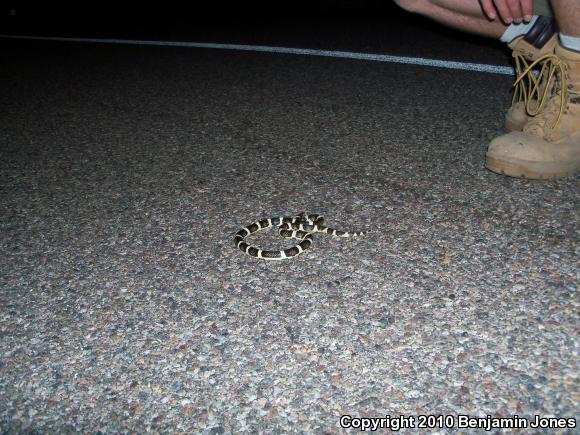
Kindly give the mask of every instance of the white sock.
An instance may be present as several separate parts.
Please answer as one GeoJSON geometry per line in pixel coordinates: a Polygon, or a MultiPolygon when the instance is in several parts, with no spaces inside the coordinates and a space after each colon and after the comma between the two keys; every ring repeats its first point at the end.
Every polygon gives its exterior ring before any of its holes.
{"type": "Polygon", "coordinates": [[[509,43],[513,41],[514,39],[527,33],[531,29],[538,18],[538,16],[534,15],[531,20],[527,23],[521,23],[517,24],[513,23],[509,25],[503,34],[500,38],[501,42],[509,43]]]}
{"type": "Polygon", "coordinates": [[[563,47],[569,50],[580,52],[580,37],[575,37],[564,35],[563,33],[559,33],[560,42],[563,47]]]}

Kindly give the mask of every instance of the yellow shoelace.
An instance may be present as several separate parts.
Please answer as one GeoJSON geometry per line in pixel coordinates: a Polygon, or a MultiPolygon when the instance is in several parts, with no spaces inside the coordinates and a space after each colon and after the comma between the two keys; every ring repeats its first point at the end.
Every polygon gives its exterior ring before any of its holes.
{"type": "MultiPolygon", "coordinates": [[[[513,55],[516,63],[517,78],[514,84],[515,89],[513,102],[520,101],[524,101],[527,112],[529,116],[535,117],[540,114],[548,101],[549,101],[558,94],[560,102],[558,113],[554,122],[550,129],[555,130],[559,125],[567,103],[567,86],[566,63],[554,54],[547,54],[530,63],[525,58],[521,53],[514,51],[513,55]],[[537,73],[533,70],[541,63],[541,70],[537,73]],[[531,106],[535,100],[535,107],[531,106]]],[[[546,112],[553,112],[553,109],[546,112]]]]}
{"type": "MultiPolygon", "coordinates": [[[[514,50],[512,54],[515,61],[516,73],[517,78],[514,84],[514,93],[512,101],[512,105],[518,102],[522,101],[527,104],[527,102],[530,97],[530,91],[531,83],[525,81],[520,79],[523,78],[523,71],[528,68],[529,64],[527,59],[520,51],[514,50]]],[[[537,77],[533,77],[529,80],[535,79],[537,77]]]]}

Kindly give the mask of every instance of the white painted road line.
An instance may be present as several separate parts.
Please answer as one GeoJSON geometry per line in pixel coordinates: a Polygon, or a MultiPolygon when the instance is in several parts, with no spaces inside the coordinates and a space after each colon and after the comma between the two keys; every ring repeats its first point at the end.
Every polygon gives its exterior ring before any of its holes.
{"type": "Polygon", "coordinates": [[[303,55],[310,56],[329,57],[392,63],[416,65],[450,69],[509,75],[515,75],[515,70],[510,67],[484,64],[411,57],[395,56],[387,55],[341,51],[266,46],[192,42],[182,41],[164,41],[142,40],[110,39],[81,38],[49,37],[18,35],[0,35],[1,38],[36,40],[111,44],[144,45],[213,49],[234,50],[256,52],[303,55]]]}

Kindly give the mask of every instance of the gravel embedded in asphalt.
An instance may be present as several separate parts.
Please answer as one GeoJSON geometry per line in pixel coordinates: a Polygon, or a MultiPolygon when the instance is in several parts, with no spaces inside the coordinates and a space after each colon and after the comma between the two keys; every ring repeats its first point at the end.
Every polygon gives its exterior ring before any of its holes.
{"type": "MultiPolygon", "coordinates": [[[[578,409],[578,176],[548,183],[496,176],[482,167],[486,144],[502,130],[503,110],[509,103],[510,77],[378,63],[204,50],[1,41],[5,65],[0,72],[4,113],[1,118],[1,248],[0,428],[5,432],[39,431],[168,431],[296,433],[335,433],[342,415],[377,417],[426,414],[575,417],[578,409]],[[322,213],[332,227],[373,231],[364,237],[348,241],[315,234],[313,249],[291,261],[267,263],[245,256],[233,247],[234,232],[257,219],[302,212],[322,213]]],[[[289,244],[272,230],[257,240],[272,249],[289,244]]]]}

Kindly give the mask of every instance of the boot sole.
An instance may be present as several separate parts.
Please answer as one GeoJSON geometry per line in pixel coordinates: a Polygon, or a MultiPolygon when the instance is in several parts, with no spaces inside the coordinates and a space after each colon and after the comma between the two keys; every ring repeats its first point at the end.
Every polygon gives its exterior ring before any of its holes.
{"type": "Polygon", "coordinates": [[[551,180],[572,175],[580,168],[580,162],[552,163],[544,163],[525,161],[512,161],[504,159],[499,159],[486,155],[486,168],[496,173],[513,177],[543,180],[551,180]]]}

